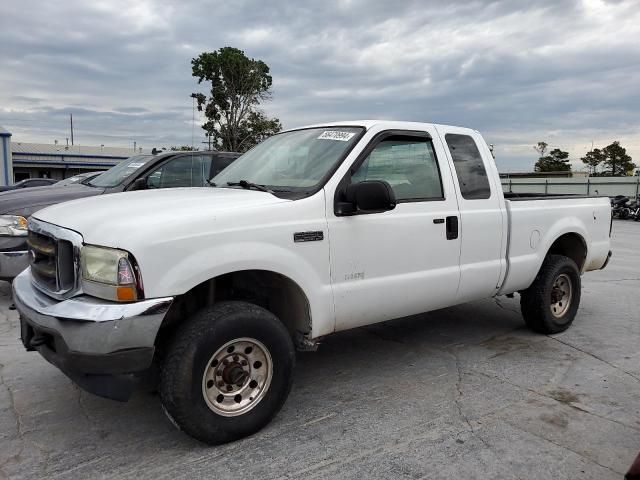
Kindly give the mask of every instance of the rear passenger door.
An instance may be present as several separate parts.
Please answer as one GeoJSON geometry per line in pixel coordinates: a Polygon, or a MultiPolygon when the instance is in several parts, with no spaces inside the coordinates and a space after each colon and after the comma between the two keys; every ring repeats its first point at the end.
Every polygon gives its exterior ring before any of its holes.
{"type": "Polygon", "coordinates": [[[461,274],[458,301],[467,301],[490,296],[496,293],[505,264],[506,234],[506,223],[501,186],[498,181],[499,175],[491,153],[481,136],[475,131],[455,127],[437,126],[438,132],[446,148],[459,200],[461,248],[460,263],[461,274]]]}

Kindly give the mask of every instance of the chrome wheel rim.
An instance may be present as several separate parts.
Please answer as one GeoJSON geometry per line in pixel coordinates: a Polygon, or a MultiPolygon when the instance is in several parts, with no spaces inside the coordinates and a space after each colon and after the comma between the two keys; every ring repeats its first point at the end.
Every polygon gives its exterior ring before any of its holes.
{"type": "Polygon", "coordinates": [[[552,315],[556,318],[562,318],[570,308],[572,296],[572,283],[570,277],[566,274],[560,274],[555,280],[552,287],[551,296],[551,303],[550,308],[552,315]]]}
{"type": "Polygon", "coordinates": [[[260,341],[250,338],[239,338],[226,343],[215,352],[209,360],[205,369],[202,380],[202,393],[209,408],[217,414],[228,417],[242,415],[254,408],[264,397],[269,388],[273,373],[273,364],[271,356],[268,350],[260,341]]]}

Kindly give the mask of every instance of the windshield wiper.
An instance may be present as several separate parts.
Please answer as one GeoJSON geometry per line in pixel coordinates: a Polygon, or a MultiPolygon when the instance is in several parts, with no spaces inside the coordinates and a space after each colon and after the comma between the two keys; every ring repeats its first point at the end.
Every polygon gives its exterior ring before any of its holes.
{"type": "Polygon", "coordinates": [[[227,186],[239,186],[245,189],[254,189],[273,194],[274,192],[265,186],[253,183],[246,180],[241,180],[237,182],[227,182],[227,186]]]}

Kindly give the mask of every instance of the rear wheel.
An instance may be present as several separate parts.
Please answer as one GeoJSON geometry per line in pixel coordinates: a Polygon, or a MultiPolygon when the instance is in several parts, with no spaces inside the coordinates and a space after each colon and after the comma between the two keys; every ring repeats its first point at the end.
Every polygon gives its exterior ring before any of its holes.
{"type": "Polygon", "coordinates": [[[295,360],[295,351],[290,335],[282,323],[270,312],[253,304],[237,302],[224,302],[200,311],[178,331],[168,351],[162,370],[160,391],[164,409],[173,423],[192,437],[209,444],[225,443],[254,433],[268,423],[281,408],[290,391],[295,360]]]}
{"type": "Polygon", "coordinates": [[[581,282],[579,269],[573,260],[561,255],[548,255],[532,285],[526,290],[521,293],[521,311],[526,324],[534,331],[545,334],[559,333],[566,330],[572,323],[578,310],[581,294],[581,282]]]}

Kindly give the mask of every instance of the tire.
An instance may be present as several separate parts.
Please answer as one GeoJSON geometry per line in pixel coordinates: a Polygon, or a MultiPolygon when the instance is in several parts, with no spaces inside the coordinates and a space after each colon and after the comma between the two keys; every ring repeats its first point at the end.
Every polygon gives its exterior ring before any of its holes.
{"type": "Polygon", "coordinates": [[[544,334],[553,334],[563,332],[571,326],[578,310],[581,296],[581,281],[579,269],[574,261],[567,257],[560,255],[547,255],[539,272],[531,287],[521,293],[521,311],[526,325],[533,331],[544,334]],[[559,301],[553,303],[554,299],[559,301]]]}
{"type": "Polygon", "coordinates": [[[222,444],[253,434],[269,423],[283,405],[291,389],[295,359],[295,350],[289,333],[280,320],[267,310],[248,302],[228,301],[200,310],[177,331],[168,349],[161,373],[160,394],[165,412],[174,425],[189,435],[207,444],[222,444]]]}

